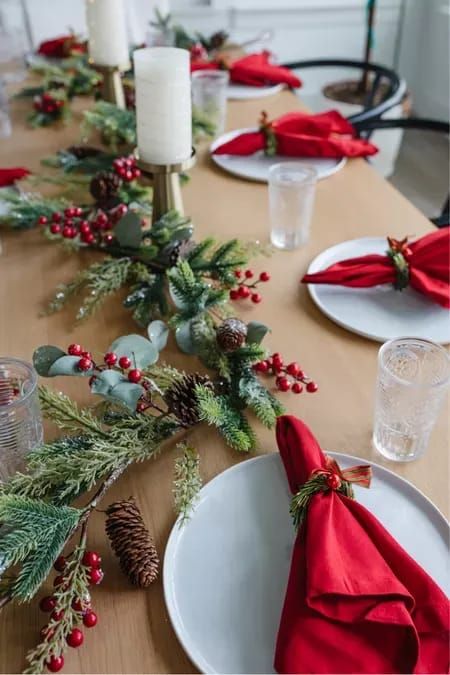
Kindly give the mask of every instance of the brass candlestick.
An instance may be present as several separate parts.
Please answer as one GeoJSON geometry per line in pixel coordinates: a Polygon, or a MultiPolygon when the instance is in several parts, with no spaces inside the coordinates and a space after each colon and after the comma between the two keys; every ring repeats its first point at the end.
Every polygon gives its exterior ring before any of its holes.
{"type": "Polygon", "coordinates": [[[101,91],[101,98],[106,101],[114,104],[121,109],[126,109],[126,104],[122,78],[123,73],[130,69],[130,64],[125,64],[122,66],[115,66],[99,65],[93,62],[91,62],[92,67],[96,69],[102,76],[101,91]]]}
{"type": "Polygon", "coordinates": [[[137,157],[137,164],[143,174],[151,179],[153,184],[153,192],[152,223],[154,223],[169,211],[173,209],[184,216],[184,210],[181,191],[179,174],[188,170],[194,166],[196,159],[195,149],[193,147],[191,155],[188,159],[180,163],[163,165],[144,162],[137,157]]]}

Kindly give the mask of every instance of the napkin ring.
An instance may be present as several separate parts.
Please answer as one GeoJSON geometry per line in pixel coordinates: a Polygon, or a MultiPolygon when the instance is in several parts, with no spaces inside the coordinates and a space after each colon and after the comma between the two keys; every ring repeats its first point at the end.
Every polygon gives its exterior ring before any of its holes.
{"type": "Polygon", "coordinates": [[[401,291],[409,285],[409,269],[408,256],[410,256],[412,252],[408,245],[408,236],[401,240],[397,240],[391,237],[387,237],[389,247],[387,254],[395,268],[396,278],[394,285],[395,289],[401,291]]]}

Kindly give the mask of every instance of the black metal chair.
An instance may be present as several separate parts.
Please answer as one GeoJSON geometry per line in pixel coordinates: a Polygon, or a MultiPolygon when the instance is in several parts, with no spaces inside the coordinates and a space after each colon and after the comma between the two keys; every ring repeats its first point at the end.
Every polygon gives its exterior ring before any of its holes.
{"type": "Polygon", "coordinates": [[[406,93],[406,83],[398,76],[396,72],[384,66],[378,64],[346,59],[316,59],[312,60],[289,62],[282,65],[292,70],[299,70],[313,68],[335,67],[340,68],[350,68],[368,72],[370,85],[363,104],[363,110],[348,117],[349,121],[353,123],[365,120],[376,119],[401,102],[406,93]],[[387,86],[380,102],[375,103],[382,84],[387,86]]]}

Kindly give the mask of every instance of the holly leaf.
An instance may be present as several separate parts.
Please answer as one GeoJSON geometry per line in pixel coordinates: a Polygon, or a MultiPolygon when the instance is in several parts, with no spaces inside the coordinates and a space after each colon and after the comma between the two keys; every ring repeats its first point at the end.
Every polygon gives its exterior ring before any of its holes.
{"type": "Polygon", "coordinates": [[[61,375],[84,376],[90,376],[93,372],[93,367],[86,371],[81,371],[78,367],[78,363],[80,360],[79,356],[64,355],[56,360],[49,369],[48,376],[51,377],[61,375]]]}
{"type": "Polygon", "coordinates": [[[258,322],[253,321],[248,323],[247,327],[247,331],[246,342],[249,343],[260,344],[265,336],[270,330],[266,325],[258,322]]]}
{"type": "Polygon", "coordinates": [[[167,325],[161,320],[156,320],[151,322],[148,326],[147,330],[149,338],[152,344],[160,351],[164,349],[167,343],[169,332],[167,325]]]}
{"type": "Polygon", "coordinates": [[[119,357],[126,356],[131,360],[133,367],[140,368],[144,368],[157,362],[159,355],[158,349],[148,340],[142,336],[135,334],[121,337],[114,341],[108,351],[116,353],[119,357]]]}
{"type": "Polygon", "coordinates": [[[118,370],[107,369],[95,376],[91,385],[91,390],[93,394],[106,395],[110,394],[112,388],[121,382],[127,382],[126,378],[118,370]]]}
{"type": "Polygon", "coordinates": [[[126,407],[132,412],[136,411],[137,402],[145,391],[141,385],[126,381],[118,384],[112,388],[108,395],[108,398],[119,402],[126,407]]]}
{"type": "Polygon", "coordinates": [[[185,353],[190,354],[196,354],[196,349],[192,335],[191,331],[192,319],[191,319],[182,323],[176,328],[175,333],[175,337],[177,344],[181,350],[185,353]]]}
{"type": "Polygon", "coordinates": [[[140,247],[142,240],[141,218],[135,213],[128,211],[117,223],[114,228],[114,233],[118,241],[119,245],[128,248],[138,249],[140,247]]]}
{"type": "Polygon", "coordinates": [[[49,377],[49,371],[52,365],[61,357],[65,356],[65,352],[56,346],[50,345],[43,345],[35,350],[33,357],[33,364],[38,374],[45,377],[49,377]]]}

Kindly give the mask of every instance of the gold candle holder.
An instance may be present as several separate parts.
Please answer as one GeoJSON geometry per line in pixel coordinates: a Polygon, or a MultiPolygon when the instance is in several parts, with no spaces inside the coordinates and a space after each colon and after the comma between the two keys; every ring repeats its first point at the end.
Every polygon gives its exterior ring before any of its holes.
{"type": "Polygon", "coordinates": [[[100,65],[93,62],[90,62],[93,68],[97,70],[102,76],[102,81],[100,89],[102,99],[114,104],[121,109],[126,109],[126,104],[122,78],[123,73],[130,69],[130,63],[120,66],[116,66],[100,65]]]}
{"type": "Polygon", "coordinates": [[[196,161],[196,153],[193,147],[191,155],[188,159],[182,162],[174,164],[166,164],[162,165],[145,162],[137,157],[137,164],[143,175],[151,179],[153,187],[152,223],[154,223],[169,211],[173,209],[184,216],[184,210],[181,192],[180,179],[179,174],[188,170],[194,166],[196,161]]]}

